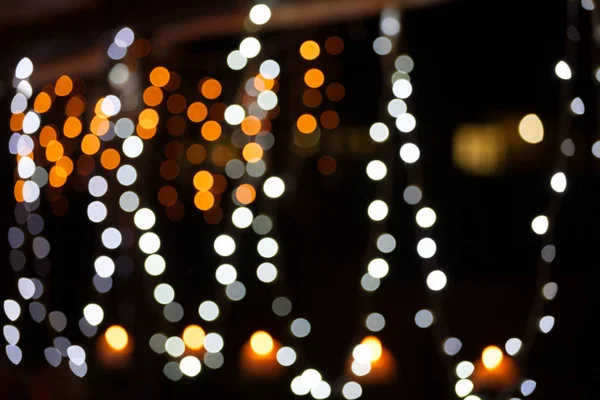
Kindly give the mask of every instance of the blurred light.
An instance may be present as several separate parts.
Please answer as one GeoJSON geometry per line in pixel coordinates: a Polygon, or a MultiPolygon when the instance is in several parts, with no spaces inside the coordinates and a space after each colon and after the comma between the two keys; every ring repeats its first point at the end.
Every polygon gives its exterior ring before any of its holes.
{"type": "Polygon", "coordinates": [[[375,221],[381,221],[387,217],[388,213],[388,207],[386,203],[381,200],[376,200],[371,202],[369,206],[367,211],[370,218],[375,221]]]}
{"type": "Polygon", "coordinates": [[[446,275],[440,270],[433,270],[427,277],[426,283],[430,290],[435,291],[439,291],[443,289],[446,285],[447,281],[446,275]]]}
{"type": "Polygon", "coordinates": [[[162,284],[157,285],[154,291],[154,297],[157,302],[161,304],[165,305],[173,301],[175,296],[174,289],[170,285],[165,283],[160,283],[162,284]]]}
{"type": "Polygon", "coordinates": [[[536,382],[532,380],[526,380],[521,384],[520,389],[522,394],[527,397],[533,393],[536,387],[536,382]]]}
{"type": "Polygon", "coordinates": [[[380,23],[380,28],[383,33],[388,36],[393,36],[397,35],[400,31],[400,23],[398,19],[394,17],[390,16],[386,16],[388,17],[383,18],[380,23]]]}
{"type": "Polygon", "coordinates": [[[534,114],[529,114],[522,118],[519,124],[518,130],[520,135],[524,141],[534,144],[542,141],[544,136],[544,130],[542,122],[538,116],[534,114]]]}
{"type": "Polygon", "coordinates": [[[407,73],[411,73],[414,67],[414,62],[412,58],[410,56],[406,55],[399,55],[395,61],[395,68],[399,71],[401,71],[407,73]]]}
{"type": "Polygon", "coordinates": [[[456,368],[456,374],[459,378],[464,379],[468,378],[473,373],[475,369],[474,365],[470,362],[466,361],[463,361],[458,364],[456,368]]]}
{"type": "Polygon", "coordinates": [[[290,347],[283,347],[277,351],[276,357],[277,361],[283,366],[288,367],[294,364],[296,360],[297,356],[295,351],[290,347]]]}
{"type": "Polygon", "coordinates": [[[95,326],[99,325],[102,321],[104,317],[104,311],[99,305],[95,304],[89,304],[83,308],[83,313],[85,318],[91,326],[95,326]]]}
{"type": "Polygon", "coordinates": [[[278,63],[276,61],[272,60],[266,60],[261,64],[260,69],[260,74],[264,77],[268,79],[275,79],[280,73],[280,67],[278,63]]]}
{"type": "Polygon", "coordinates": [[[364,338],[361,344],[367,346],[370,350],[370,354],[371,356],[368,362],[372,363],[377,361],[381,358],[383,351],[382,347],[381,342],[377,337],[373,336],[369,336],[364,338]]]}
{"type": "Polygon", "coordinates": [[[10,321],[14,321],[20,316],[21,310],[20,306],[16,301],[9,299],[10,300],[5,300],[4,305],[4,310],[5,314],[10,321]]]}
{"type": "Polygon", "coordinates": [[[443,348],[445,353],[450,356],[453,356],[459,353],[462,347],[462,345],[461,341],[457,338],[449,338],[444,341],[443,348]]]}
{"type": "Polygon", "coordinates": [[[518,353],[522,346],[522,342],[520,339],[516,338],[512,338],[506,341],[505,347],[506,353],[512,356],[516,355],[518,353]]]}
{"type": "Polygon", "coordinates": [[[575,153],[575,147],[574,143],[572,139],[565,139],[561,144],[561,152],[565,155],[570,157],[574,155],[575,153]]]}
{"type": "Polygon", "coordinates": [[[95,270],[98,275],[103,278],[107,278],[113,275],[115,269],[115,265],[112,259],[106,256],[100,256],[95,260],[94,264],[95,270]]]}
{"type": "Polygon", "coordinates": [[[417,312],[415,316],[415,322],[418,327],[423,328],[428,328],[433,322],[433,314],[428,310],[424,309],[417,312]]]}
{"type": "Polygon", "coordinates": [[[470,394],[472,391],[474,387],[473,383],[470,380],[466,379],[462,379],[457,382],[455,386],[455,391],[458,397],[464,397],[470,394]]]}
{"type": "Polygon", "coordinates": [[[398,130],[404,133],[408,133],[412,131],[413,131],[416,126],[416,120],[415,118],[412,114],[408,113],[403,113],[396,118],[396,126],[398,130]]]}
{"type": "Polygon", "coordinates": [[[571,70],[568,64],[564,61],[560,61],[556,64],[555,68],[555,72],[556,74],[560,79],[567,80],[571,79],[572,75],[571,70]]]}
{"type": "Polygon", "coordinates": [[[252,58],[256,57],[259,53],[261,49],[261,45],[259,41],[255,38],[251,37],[246,37],[248,38],[243,39],[240,45],[239,49],[242,55],[247,58],[252,58]]]}
{"type": "Polygon", "coordinates": [[[228,55],[227,59],[227,63],[229,67],[233,70],[240,70],[244,68],[246,66],[247,62],[247,58],[238,50],[234,50],[228,55]]]}
{"type": "Polygon", "coordinates": [[[246,293],[246,289],[244,285],[240,282],[236,281],[226,286],[226,294],[229,299],[233,301],[239,301],[243,299],[245,297],[246,293]]]}
{"type": "Polygon", "coordinates": [[[353,373],[357,376],[365,376],[369,374],[371,370],[371,365],[369,362],[365,363],[361,363],[355,360],[354,360],[351,365],[351,369],[353,373]]]}
{"type": "Polygon", "coordinates": [[[419,210],[416,215],[416,221],[418,225],[422,228],[428,228],[434,225],[436,221],[436,215],[434,210],[428,207],[424,207],[419,210]]]}
{"type": "Polygon", "coordinates": [[[436,244],[434,240],[430,238],[423,238],[418,242],[417,247],[417,251],[419,255],[423,258],[427,259],[432,257],[435,255],[437,248],[436,244]]]}
{"type": "Polygon", "coordinates": [[[378,332],[384,329],[385,325],[385,319],[382,314],[376,313],[371,313],[366,319],[365,324],[368,329],[373,332],[378,332]]]}
{"type": "Polygon", "coordinates": [[[393,92],[393,93],[397,98],[401,99],[405,99],[409,97],[412,93],[412,86],[410,82],[408,80],[404,79],[400,79],[396,81],[395,81],[392,88],[393,92]]]}
{"type": "Polygon", "coordinates": [[[165,349],[167,353],[173,357],[178,357],[182,355],[185,351],[185,344],[183,340],[178,337],[174,336],[167,339],[165,343],[165,349]]]}
{"type": "Polygon", "coordinates": [[[201,327],[197,325],[190,325],[185,328],[182,337],[184,342],[187,347],[192,350],[198,350],[204,347],[205,332],[201,327]]]}
{"type": "Polygon", "coordinates": [[[326,382],[324,381],[320,381],[317,385],[316,387],[312,388],[310,392],[314,399],[325,399],[329,397],[331,393],[331,389],[330,385],[326,382]]]}
{"type": "Polygon", "coordinates": [[[534,232],[539,235],[542,235],[546,233],[548,229],[549,225],[549,221],[547,217],[543,215],[541,215],[534,218],[531,224],[531,227],[534,232]]]}
{"type": "Polygon", "coordinates": [[[166,267],[166,263],[163,257],[157,254],[152,254],[146,258],[144,265],[147,273],[152,276],[159,276],[164,272],[166,267]]]}
{"type": "Polygon", "coordinates": [[[217,268],[216,273],[216,279],[220,284],[224,285],[228,285],[234,282],[237,278],[237,271],[232,265],[228,264],[223,264],[217,268]]]}
{"type": "Polygon", "coordinates": [[[298,396],[302,396],[307,394],[310,392],[310,388],[309,388],[304,385],[300,376],[297,376],[292,380],[291,385],[291,389],[294,394],[298,396]]]}
{"type": "Polygon", "coordinates": [[[224,358],[222,354],[218,352],[216,353],[205,353],[204,358],[204,362],[206,366],[212,369],[217,369],[221,368],[224,362],[224,358]]]}
{"type": "Polygon", "coordinates": [[[316,59],[319,55],[320,53],[320,49],[319,45],[315,42],[311,40],[307,41],[306,41],[301,45],[300,50],[301,57],[307,60],[312,60],[316,59]]]}
{"type": "Polygon", "coordinates": [[[385,55],[389,54],[392,48],[392,43],[389,38],[383,36],[379,36],[381,37],[376,38],[373,43],[373,50],[379,55],[385,55]]]}
{"type": "Polygon", "coordinates": [[[273,301],[272,305],[272,309],[273,311],[276,315],[281,317],[289,315],[292,309],[292,305],[291,303],[287,298],[283,297],[278,297],[273,301]]]}
{"type": "Polygon", "coordinates": [[[194,356],[185,356],[180,362],[179,366],[182,373],[187,376],[191,377],[195,377],[200,373],[201,369],[201,364],[199,360],[194,356]]]}
{"type": "Polygon", "coordinates": [[[227,107],[224,114],[224,117],[227,123],[233,126],[241,124],[245,117],[245,112],[243,108],[238,105],[234,104],[227,107]]]}
{"type": "Polygon", "coordinates": [[[215,239],[214,244],[214,248],[216,253],[223,257],[231,256],[234,252],[236,247],[235,241],[230,236],[226,235],[220,235],[215,239]]]}
{"type": "Polygon", "coordinates": [[[215,333],[209,333],[205,338],[204,345],[205,349],[209,352],[214,353],[220,352],[223,348],[224,344],[222,337],[219,334],[215,333]]]}
{"type": "Polygon", "coordinates": [[[206,321],[213,321],[218,318],[219,314],[219,308],[217,304],[211,301],[205,301],[200,304],[198,312],[201,318],[206,321]]]}
{"type": "Polygon", "coordinates": [[[583,115],[585,112],[585,107],[583,102],[581,98],[577,97],[573,99],[570,105],[571,110],[574,114],[579,115],[583,115]]]}
{"type": "Polygon", "coordinates": [[[263,190],[268,197],[273,198],[278,198],[284,193],[285,189],[285,185],[284,181],[280,178],[275,176],[269,178],[264,182],[263,186],[263,190]]]}
{"type": "Polygon", "coordinates": [[[272,337],[266,332],[262,331],[258,331],[253,334],[250,340],[250,345],[253,351],[257,354],[263,356],[270,354],[273,350],[274,344],[272,337]]]}
{"type": "Polygon", "coordinates": [[[552,300],[556,297],[558,289],[558,285],[554,282],[550,282],[546,284],[545,284],[542,290],[542,293],[544,297],[548,300],[552,300]]]}
{"type": "Polygon", "coordinates": [[[32,74],[33,70],[33,64],[29,58],[25,57],[25,58],[21,59],[17,65],[15,72],[15,77],[18,79],[26,79],[32,74]]]}
{"type": "Polygon", "coordinates": [[[592,153],[596,158],[600,158],[600,140],[597,140],[592,146],[592,153]]]}
{"type": "Polygon", "coordinates": [[[373,141],[380,143],[386,141],[389,136],[389,130],[386,125],[380,122],[377,122],[370,127],[369,134],[373,141]]]}
{"type": "Polygon", "coordinates": [[[545,333],[549,333],[552,329],[554,326],[555,322],[555,318],[552,316],[545,316],[540,319],[539,324],[539,328],[541,332],[545,333]]]}
{"type": "Polygon", "coordinates": [[[558,172],[553,175],[551,179],[551,186],[554,191],[558,193],[561,193],[565,191],[567,184],[567,180],[565,174],[561,172],[558,172]]]}
{"type": "Polygon", "coordinates": [[[368,176],[373,180],[377,181],[381,180],[385,177],[387,173],[387,169],[386,165],[382,162],[378,160],[372,160],[367,166],[366,171],[368,176]]]}
{"type": "Polygon", "coordinates": [[[257,269],[257,276],[262,282],[267,283],[271,283],[276,279],[277,275],[277,268],[273,264],[269,263],[262,263],[257,269]]]}
{"type": "Polygon", "coordinates": [[[348,382],[343,386],[342,391],[342,393],[345,399],[352,400],[359,398],[362,394],[362,388],[358,383],[354,382],[348,382]]]}
{"type": "Polygon", "coordinates": [[[400,149],[400,156],[403,161],[410,164],[415,162],[419,159],[420,155],[419,148],[415,144],[411,143],[407,143],[402,145],[400,149]]]}
{"type": "Polygon", "coordinates": [[[406,203],[411,204],[409,205],[414,205],[419,203],[422,197],[422,193],[420,189],[418,187],[414,186],[410,185],[412,186],[407,186],[403,193],[403,197],[406,203]]]}
{"type": "Polygon", "coordinates": [[[120,351],[124,350],[127,346],[129,340],[127,331],[121,326],[114,325],[108,328],[105,333],[105,339],[108,344],[112,349],[116,351],[120,351]]]}
{"type": "Polygon", "coordinates": [[[371,261],[368,265],[368,271],[370,275],[376,278],[382,278],[387,275],[389,271],[389,267],[388,263],[384,260],[380,258],[376,258],[371,261]]]}
{"type": "Polygon", "coordinates": [[[309,335],[309,334],[311,330],[311,326],[309,322],[305,319],[303,318],[298,318],[293,321],[291,325],[291,331],[293,335],[299,338],[303,338],[309,335]]]}
{"type": "Polygon", "coordinates": [[[481,356],[484,367],[489,370],[493,370],[497,368],[502,362],[503,358],[503,354],[501,349],[496,346],[487,346],[483,351],[481,356]]]}
{"type": "Polygon", "coordinates": [[[378,289],[380,285],[380,279],[374,277],[369,273],[365,273],[361,279],[361,285],[363,289],[367,291],[372,292],[378,289]]]}
{"type": "Polygon", "coordinates": [[[182,377],[182,373],[178,363],[173,361],[170,361],[164,366],[163,371],[164,375],[169,379],[172,381],[177,381],[181,379],[182,377]]]}
{"type": "Polygon", "coordinates": [[[383,234],[378,237],[377,242],[377,247],[380,252],[385,253],[390,253],[395,249],[396,245],[396,241],[394,237],[392,235],[388,234],[383,234]]]}
{"type": "MultiPolygon", "coordinates": [[[[388,104],[387,108],[388,112],[391,116],[396,118],[401,116],[402,115],[407,112],[407,107],[406,103],[402,100],[398,99],[392,99],[388,104]]],[[[398,124],[398,121],[396,121],[396,124],[398,124]]],[[[415,123],[416,125],[416,120],[415,123]]]]}

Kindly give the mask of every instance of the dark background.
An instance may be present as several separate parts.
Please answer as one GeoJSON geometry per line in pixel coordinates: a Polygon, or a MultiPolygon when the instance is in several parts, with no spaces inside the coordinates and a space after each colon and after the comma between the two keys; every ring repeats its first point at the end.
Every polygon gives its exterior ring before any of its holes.
{"type": "MultiPolygon", "coordinates": [[[[72,192],[70,212],[60,219],[49,214],[44,233],[51,241],[52,274],[44,279],[46,308],[62,310],[69,318],[68,335],[76,335],[81,306],[91,298],[99,300],[107,312],[105,322],[123,324],[137,341],[132,367],[120,372],[105,371],[90,358],[88,375],[82,380],[73,379],[68,371],[49,371],[42,350],[51,344],[49,325],[33,323],[26,314],[18,320],[24,357],[18,368],[0,357],[0,395],[7,399],[86,398],[143,398],[148,399],[204,397],[280,399],[295,398],[288,387],[291,378],[310,366],[319,369],[329,383],[337,379],[354,342],[365,333],[356,327],[373,308],[386,316],[387,327],[378,335],[395,356],[400,374],[392,385],[364,390],[363,399],[455,399],[448,377],[454,374],[444,366],[478,358],[485,346],[523,335],[534,291],[539,238],[531,233],[529,221],[547,207],[560,106],[559,85],[553,67],[564,55],[566,20],[565,1],[464,1],[408,10],[403,16],[402,47],[415,61],[410,109],[416,117],[424,170],[423,183],[427,201],[439,215],[433,233],[438,245],[437,260],[450,277],[442,305],[449,330],[463,341],[463,350],[450,362],[439,355],[431,331],[415,327],[413,313],[428,306],[415,248],[413,212],[401,199],[407,180],[395,154],[393,196],[389,230],[399,242],[390,258],[391,272],[373,297],[365,299],[358,286],[372,241],[365,211],[375,191],[363,170],[371,155],[324,147],[308,159],[289,155],[290,127],[302,108],[298,79],[306,65],[296,56],[299,45],[308,38],[323,43],[331,34],[344,37],[346,48],[341,57],[317,59],[317,66],[346,86],[347,96],[337,108],[342,119],[340,130],[367,134],[368,126],[378,118],[378,101],[382,90],[379,59],[370,49],[379,25],[376,17],[302,29],[268,32],[262,36],[267,55],[280,61],[284,75],[280,78],[280,98],[286,106],[273,126],[277,141],[271,156],[275,172],[286,177],[287,191],[277,203],[277,229],[284,251],[278,265],[285,268],[288,296],[293,300],[293,317],[306,316],[313,326],[307,339],[291,341],[287,324],[269,311],[273,294],[255,279],[255,234],[245,232],[235,262],[249,293],[243,301],[231,304],[226,317],[213,327],[225,337],[225,366],[216,372],[205,368],[197,378],[171,383],[161,374],[166,358],[152,353],[146,342],[155,331],[177,335],[187,323],[198,323],[197,308],[200,301],[222,295],[212,275],[218,261],[212,250],[212,240],[226,225],[208,226],[187,198],[185,220],[170,223],[158,207],[157,231],[165,238],[161,252],[167,261],[166,281],[172,284],[187,314],[179,324],[168,324],[150,294],[156,282],[143,274],[142,261],[132,250],[133,273],[116,277],[113,289],[108,296],[97,296],[90,283],[92,260],[101,247],[95,227],[85,221],[86,194],[72,192]],[[452,133],[460,123],[495,123],[530,113],[537,113],[544,123],[546,136],[542,145],[532,146],[530,156],[511,161],[502,174],[492,177],[473,177],[454,168],[451,155],[452,133]],[[273,384],[241,379],[235,362],[240,347],[259,328],[299,350],[300,358],[286,376],[273,384]],[[338,166],[334,175],[324,176],[317,171],[318,155],[334,155],[338,166]]],[[[551,275],[560,284],[557,298],[546,311],[557,318],[551,334],[539,336],[525,364],[524,374],[538,383],[533,399],[596,399],[599,377],[596,323],[600,275],[597,271],[599,164],[589,150],[597,137],[595,88],[592,80],[596,53],[587,11],[581,9],[574,93],[586,103],[586,114],[573,119],[572,135],[577,150],[568,167],[568,186],[555,229],[558,254],[551,275]]],[[[102,37],[101,33],[129,23],[139,35],[150,37],[155,27],[190,14],[249,7],[243,2],[177,7],[163,1],[89,2],[89,6],[28,18],[7,3],[0,26],[2,58],[1,119],[8,122],[13,65],[25,54],[48,60],[84,48],[102,37]]],[[[225,55],[238,44],[239,35],[181,43],[167,57],[144,59],[147,72],[158,62],[181,73],[185,83],[209,74],[219,78],[233,96],[235,76],[223,69],[225,55]]],[[[2,230],[14,225],[12,189],[14,162],[2,144],[2,230]]],[[[148,176],[141,178],[151,204],[161,183],[154,179],[163,153],[159,137],[148,155],[148,176]]],[[[0,288],[3,298],[16,296],[13,272],[8,261],[8,244],[2,241],[0,288]]],[[[78,341],[91,350],[92,340],[78,341]]],[[[6,144],[11,132],[4,128],[6,144]]]]}

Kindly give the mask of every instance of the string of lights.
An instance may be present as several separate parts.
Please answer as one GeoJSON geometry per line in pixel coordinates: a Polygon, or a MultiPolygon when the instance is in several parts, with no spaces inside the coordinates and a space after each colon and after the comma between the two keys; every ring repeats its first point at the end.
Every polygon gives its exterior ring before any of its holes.
{"type": "MultiPolygon", "coordinates": [[[[557,293],[558,285],[550,280],[549,268],[556,256],[556,249],[553,243],[554,226],[563,194],[567,188],[566,167],[566,158],[574,154],[574,145],[570,137],[570,117],[568,104],[573,111],[573,101],[569,102],[571,89],[569,84],[572,74],[570,65],[574,62],[576,49],[571,40],[567,38],[566,55],[567,61],[560,61],[556,66],[556,73],[558,77],[568,82],[562,85],[561,98],[561,121],[557,135],[559,148],[556,165],[553,169],[550,181],[551,197],[546,213],[534,217],[531,222],[531,228],[534,234],[541,236],[541,248],[536,286],[541,290],[530,311],[530,320],[522,340],[516,337],[508,339],[504,347],[507,354],[515,358],[522,364],[525,356],[530,349],[537,332],[548,333],[554,328],[555,318],[551,315],[543,315],[544,304],[554,299],[557,293]]],[[[416,210],[415,221],[418,227],[418,241],[416,249],[421,261],[432,309],[422,309],[415,314],[415,324],[421,328],[428,328],[433,326],[436,339],[447,356],[456,356],[462,347],[462,342],[457,337],[450,337],[448,328],[444,323],[440,308],[442,302],[441,293],[446,287],[448,280],[446,273],[437,265],[435,258],[437,246],[430,229],[434,226],[437,217],[433,208],[421,205],[425,202],[422,190],[419,186],[419,178],[422,174],[419,161],[421,155],[416,135],[412,134],[416,126],[416,119],[406,112],[396,119],[396,125],[405,142],[400,148],[400,158],[404,161],[410,182],[404,192],[404,200],[416,210]]],[[[455,385],[456,396],[470,400],[480,400],[477,395],[471,394],[474,389],[474,385],[470,378],[477,368],[469,361],[461,361],[456,365],[455,372],[458,379],[455,385]]],[[[536,115],[528,115],[520,122],[519,131],[524,140],[533,143],[541,141],[544,129],[536,115]]],[[[482,352],[482,363],[487,370],[493,370],[501,364],[504,356],[502,350],[496,346],[489,346],[482,352]]],[[[401,98],[409,98],[412,88],[409,81],[401,79],[393,84],[394,94],[401,98]]],[[[531,379],[523,379],[519,386],[520,393],[526,397],[534,392],[537,383],[531,379]]],[[[574,7],[568,1],[568,17],[570,24],[575,24],[577,14],[574,7]]],[[[407,73],[414,67],[411,63],[402,70],[407,73]]],[[[513,389],[509,388],[504,395],[510,395],[513,389]]]]}

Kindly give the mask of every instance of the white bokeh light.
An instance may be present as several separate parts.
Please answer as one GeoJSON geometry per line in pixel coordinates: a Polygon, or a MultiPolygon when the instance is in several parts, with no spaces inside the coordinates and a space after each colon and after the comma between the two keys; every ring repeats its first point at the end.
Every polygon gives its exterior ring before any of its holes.
{"type": "Polygon", "coordinates": [[[567,180],[565,174],[561,172],[557,172],[552,176],[551,181],[551,186],[554,191],[558,193],[562,193],[566,190],[567,184],[567,180]]]}
{"type": "Polygon", "coordinates": [[[370,179],[377,181],[382,180],[386,176],[387,172],[387,168],[385,164],[381,161],[377,160],[373,160],[367,165],[366,170],[367,174],[370,179]]]}
{"type": "Polygon", "coordinates": [[[549,221],[547,217],[543,215],[541,215],[534,218],[531,224],[531,227],[534,232],[539,235],[542,235],[546,233],[549,227],[549,221]]]}
{"type": "Polygon", "coordinates": [[[418,225],[422,228],[428,228],[434,225],[436,221],[436,214],[434,210],[428,207],[424,207],[419,210],[416,215],[416,221],[418,225]]]}
{"type": "Polygon", "coordinates": [[[271,10],[267,5],[263,4],[258,4],[253,6],[249,13],[249,17],[252,22],[257,25],[263,25],[268,22],[271,17],[271,10]]]}
{"type": "Polygon", "coordinates": [[[215,239],[214,244],[214,248],[216,253],[222,257],[226,257],[231,255],[235,252],[236,246],[234,239],[230,236],[226,235],[220,235],[215,239]]]}
{"type": "Polygon", "coordinates": [[[278,198],[284,193],[285,189],[285,184],[283,180],[278,177],[274,176],[269,178],[264,182],[263,186],[263,190],[266,195],[271,198],[278,198]]]}
{"type": "Polygon", "coordinates": [[[388,206],[384,201],[380,200],[374,200],[369,206],[367,211],[370,218],[375,221],[381,221],[387,217],[388,213],[388,206]]]}
{"type": "Polygon", "coordinates": [[[400,149],[400,156],[403,161],[407,163],[411,164],[417,161],[420,156],[420,152],[419,147],[412,143],[407,143],[402,145],[400,149]]]}
{"type": "Polygon", "coordinates": [[[379,122],[373,124],[370,128],[369,133],[372,140],[379,143],[383,142],[387,140],[389,136],[389,130],[387,126],[383,123],[379,122]]]}
{"type": "Polygon", "coordinates": [[[423,258],[427,259],[432,257],[435,255],[437,248],[436,244],[434,240],[430,238],[423,238],[418,242],[417,247],[417,253],[423,258]]]}
{"type": "Polygon", "coordinates": [[[427,277],[426,283],[430,290],[435,291],[440,291],[445,287],[447,282],[447,278],[444,272],[440,270],[433,270],[427,277]]]}
{"type": "Polygon", "coordinates": [[[368,271],[370,275],[374,277],[379,279],[384,277],[388,274],[389,270],[389,264],[384,260],[380,258],[376,258],[371,261],[368,265],[368,271]]]}
{"type": "Polygon", "coordinates": [[[259,40],[253,37],[248,37],[243,39],[240,45],[239,49],[242,55],[247,58],[254,58],[259,54],[261,49],[261,45],[259,40]]]}
{"type": "Polygon", "coordinates": [[[571,79],[572,75],[571,69],[569,65],[564,61],[560,60],[556,65],[555,68],[555,72],[556,74],[560,79],[567,80],[571,79]]]}

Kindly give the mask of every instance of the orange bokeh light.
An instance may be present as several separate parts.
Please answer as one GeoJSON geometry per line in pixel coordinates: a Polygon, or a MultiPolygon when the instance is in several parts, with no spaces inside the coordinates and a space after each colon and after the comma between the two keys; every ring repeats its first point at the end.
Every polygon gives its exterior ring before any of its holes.
{"type": "Polygon", "coordinates": [[[205,211],[210,209],[214,204],[215,200],[214,196],[211,192],[205,191],[201,191],[197,193],[196,194],[194,198],[194,203],[196,207],[200,210],[205,211]]]}
{"type": "Polygon", "coordinates": [[[309,134],[313,132],[314,132],[317,127],[317,122],[314,116],[313,116],[309,114],[305,114],[301,116],[300,116],[297,121],[297,127],[300,132],[304,134],[309,134]]]}
{"type": "Polygon", "coordinates": [[[143,93],[143,100],[146,105],[153,107],[158,105],[162,102],[163,98],[163,93],[161,89],[155,86],[147,87],[143,93]]]}
{"type": "Polygon", "coordinates": [[[252,163],[257,162],[262,159],[263,153],[263,149],[258,143],[252,142],[245,145],[242,152],[244,158],[247,162],[252,163]]]}
{"type": "Polygon", "coordinates": [[[189,119],[193,122],[200,122],[207,118],[208,112],[207,107],[203,103],[199,102],[193,102],[189,107],[187,113],[189,119]]]}
{"type": "Polygon", "coordinates": [[[317,58],[319,56],[320,52],[320,47],[315,41],[309,40],[310,41],[306,41],[301,45],[300,49],[300,53],[303,58],[307,60],[313,60],[317,58]]]}
{"type": "Polygon", "coordinates": [[[119,152],[114,149],[107,149],[102,152],[101,158],[101,164],[105,169],[110,170],[117,168],[120,163],[120,156],[119,152]]]}
{"type": "Polygon", "coordinates": [[[166,68],[162,67],[155,67],[150,74],[150,81],[154,86],[159,87],[164,87],[168,83],[170,78],[170,74],[168,70],[166,68]]]}
{"type": "Polygon", "coordinates": [[[262,124],[260,119],[254,116],[246,116],[242,122],[241,126],[242,130],[246,135],[253,136],[259,133],[261,129],[262,124]]]}
{"type": "Polygon", "coordinates": [[[248,184],[242,184],[237,188],[236,193],[236,199],[241,203],[246,205],[251,203],[255,200],[256,196],[256,191],[252,185],[248,184]]]}
{"type": "Polygon", "coordinates": [[[195,188],[200,191],[208,191],[213,185],[214,179],[211,173],[203,170],[196,173],[193,179],[193,183],[195,188]]]}
{"type": "Polygon", "coordinates": [[[43,92],[42,92],[40,93],[39,93],[35,100],[34,105],[34,110],[39,113],[43,113],[47,112],[50,108],[52,102],[50,97],[47,93],[43,92]]]}
{"type": "Polygon", "coordinates": [[[197,350],[201,349],[204,345],[205,333],[201,327],[197,325],[190,325],[185,328],[183,333],[182,338],[185,344],[189,349],[193,350],[197,350]]]}
{"type": "Polygon", "coordinates": [[[73,81],[68,76],[64,75],[57,80],[55,87],[55,91],[56,95],[61,96],[67,96],[73,89],[73,81]]]}
{"type": "Polygon", "coordinates": [[[222,90],[221,84],[215,79],[208,79],[202,83],[201,88],[201,92],[204,97],[212,100],[217,98],[221,94],[222,90]]]}
{"type": "Polygon", "coordinates": [[[203,125],[201,129],[201,133],[204,138],[209,141],[214,141],[218,139],[221,135],[222,130],[221,126],[218,122],[210,120],[211,121],[206,121],[203,125]]]}
{"type": "Polygon", "coordinates": [[[128,334],[126,330],[122,327],[117,325],[113,325],[107,329],[104,336],[107,344],[109,345],[112,350],[119,352],[125,350],[128,344],[129,340],[128,334]]]}

